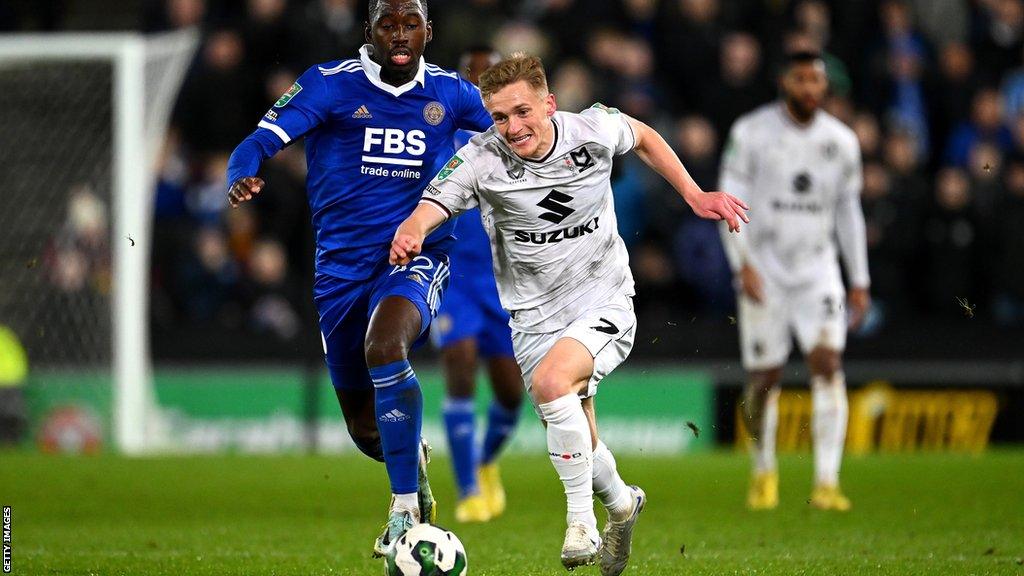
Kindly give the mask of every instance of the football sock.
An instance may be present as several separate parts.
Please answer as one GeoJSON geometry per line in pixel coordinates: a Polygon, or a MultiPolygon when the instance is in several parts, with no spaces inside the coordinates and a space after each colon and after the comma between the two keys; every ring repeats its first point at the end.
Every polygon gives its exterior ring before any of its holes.
{"type": "Polygon", "coordinates": [[[489,464],[494,460],[516,427],[520,413],[520,409],[507,409],[494,400],[489,407],[487,428],[483,443],[481,460],[482,464],[489,464]]]}
{"type": "Polygon", "coordinates": [[[845,384],[845,375],[840,371],[836,371],[831,378],[817,375],[811,377],[815,468],[815,482],[819,485],[837,485],[845,440],[848,414],[848,403],[845,384]]]}
{"type": "Polygon", "coordinates": [[[760,431],[754,446],[753,454],[755,470],[760,473],[775,471],[777,467],[776,452],[776,437],[778,425],[778,409],[780,389],[776,387],[765,396],[761,421],[760,431]]]}
{"type": "Polygon", "coordinates": [[[405,510],[413,512],[415,517],[419,520],[419,502],[417,492],[402,494],[393,494],[392,510],[405,510]]]}
{"type": "Polygon", "coordinates": [[[617,472],[617,466],[614,456],[603,442],[599,440],[597,446],[593,452],[593,485],[594,493],[606,508],[612,520],[624,520],[632,511],[632,494],[617,472]]]}
{"type": "Polygon", "coordinates": [[[542,417],[547,424],[546,434],[550,458],[564,486],[568,506],[567,523],[577,519],[596,531],[597,521],[593,509],[593,478],[592,445],[588,420],[583,410],[579,396],[573,392],[552,401],[538,405],[542,417]]]}
{"type": "Polygon", "coordinates": [[[779,387],[774,387],[766,393],[759,391],[759,387],[751,383],[746,386],[742,401],[742,414],[746,427],[751,438],[751,454],[753,466],[756,473],[774,472],[777,468],[776,457],[776,436],[778,420],[778,400],[780,392],[779,387]]]}
{"type": "Polygon", "coordinates": [[[397,494],[417,493],[418,489],[418,470],[423,404],[420,386],[407,359],[368,369],[375,388],[375,404],[377,421],[392,493],[397,494]]]}
{"type": "Polygon", "coordinates": [[[450,397],[445,400],[443,407],[443,418],[446,430],[456,481],[461,498],[479,493],[476,476],[477,460],[475,440],[476,433],[474,406],[473,398],[454,398],[450,397]]]}

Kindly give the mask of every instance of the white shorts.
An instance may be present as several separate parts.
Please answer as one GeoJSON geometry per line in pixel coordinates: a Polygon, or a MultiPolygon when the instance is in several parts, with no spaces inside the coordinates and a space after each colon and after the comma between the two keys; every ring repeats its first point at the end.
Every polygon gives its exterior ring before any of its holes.
{"type": "Polygon", "coordinates": [[[512,335],[514,353],[522,372],[524,384],[528,392],[531,388],[533,371],[560,338],[572,338],[583,344],[594,358],[594,371],[586,388],[580,392],[581,399],[596,395],[598,383],[628,357],[633,345],[637,322],[630,296],[620,295],[603,304],[588,310],[568,326],[556,332],[544,333],[529,333],[514,331],[512,335]]]}
{"type": "Polygon", "coordinates": [[[784,366],[790,354],[794,334],[802,353],[806,354],[819,345],[832,350],[841,351],[845,348],[847,327],[846,317],[845,292],[841,282],[830,279],[813,284],[796,288],[784,288],[762,278],[766,300],[759,305],[741,293],[738,303],[738,320],[743,367],[748,371],[764,370],[784,366]]]}

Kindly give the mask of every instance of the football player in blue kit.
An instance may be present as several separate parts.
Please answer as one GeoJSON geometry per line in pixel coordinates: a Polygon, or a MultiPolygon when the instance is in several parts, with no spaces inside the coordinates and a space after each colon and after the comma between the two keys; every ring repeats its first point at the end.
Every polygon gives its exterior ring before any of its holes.
{"type": "Polygon", "coordinates": [[[454,154],[453,137],[458,129],[483,131],[492,124],[475,86],[454,73],[426,63],[421,56],[433,33],[425,0],[370,0],[364,45],[356,58],[330,62],[309,68],[259,121],[258,128],[235,149],[228,166],[229,200],[233,207],[252,199],[268,184],[257,176],[261,162],[304,135],[308,170],[307,191],[316,241],[314,298],[318,311],[327,365],[351,438],[363,453],[385,463],[392,491],[387,526],[374,543],[374,555],[383,556],[400,535],[417,523],[434,520],[434,500],[426,480],[426,448],[421,442],[422,397],[418,380],[408,361],[409,349],[423,341],[449,281],[448,251],[454,240],[453,223],[432,233],[421,256],[404,266],[388,265],[390,241],[399,223],[415,209],[423,189],[454,154]]]}
{"type": "MultiPolygon", "coordinates": [[[[432,336],[441,350],[446,386],[443,414],[459,496],[454,518],[460,522],[485,522],[504,513],[506,500],[496,459],[517,424],[523,397],[521,372],[513,354],[508,314],[501,306],[494,278],[490,241],[483,227],[479,209],[473,209],[459,217],[456,226],[457,241],[451,251],[451,283],[432,329],[432,336]],[[487,425],[481,444],[477,444],[474,398],[478,358],[485,360],[494,398],[488,409],[487,425]]],[[[460,59],[459,72],[475,84],[484,70],[501,60],[501,55],[486,45],[468,49],[460,59]]],[[[456,135],[455,148],[465,145],[473,134],[460,130],[456,135]]]]}

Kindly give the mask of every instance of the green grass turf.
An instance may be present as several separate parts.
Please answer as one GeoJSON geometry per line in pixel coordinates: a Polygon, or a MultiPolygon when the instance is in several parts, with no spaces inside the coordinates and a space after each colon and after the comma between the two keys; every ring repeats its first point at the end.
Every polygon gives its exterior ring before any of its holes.
{"type": "MultiPolygon", "coordinates": [[[[67,458],[0,452],[0,503],[13,506],[13,557],[15,574],[248,575],[381,574],[381,563],[370,559],[371,543],[384,517],[388,497],[383,467],[359,457],[183,457],[131,460],[111,456],[67,458]]],[[[781,460],[781,507],[775,512],[754,514],[742,509],[748,463],[744,456],[728,451],[674,458],[620,458],[619,467],[627,481],[639,483],[649,494],[649,506],[637,528],[633,560],[625,575],[748,574],[819,574],[831,576],[850,574],[1024,574],[1024,451],[1003,449],[978,457],[936,454],[847,458],[843,483],[855,509],[846,515],[818,512],[807,507],[811,469],[810,456],[787,456],[781,460]]],[[[432,466],[435,489],[441,501],[440,523],[454,528],[467,547],[472,575],[518,575],[563,574],[558,557],[564,526],[564,503],[556,476],[545,458],[516,457],[503,463],[510,508],[504,517],[487,525],[455,526],[452,520],[453,490],[447,461],[438,458],[432,466]]],[[[576,573],[599,574],[594,567],[576,573]]]]}

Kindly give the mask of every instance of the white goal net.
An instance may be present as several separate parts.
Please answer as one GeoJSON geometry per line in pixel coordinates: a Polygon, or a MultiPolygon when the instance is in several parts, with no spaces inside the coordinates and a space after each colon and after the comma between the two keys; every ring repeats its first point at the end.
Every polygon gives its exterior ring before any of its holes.
{"type": "Polygon", "coordinates": [[[30,369],[29,393],[39,395],[43,406],[49,391],[60,387],[64,397],[80,397],[93,407],[119,450],[136,454],[159,446],[159,417],[156,413],[150,370],[147,321],[149,250],[156,158],[166,132],[171,109],[198,43],[198,34],[191,30],[153,36],[130,34],[30,34],[0,35],[0,90],[5,104],[0,142],[0,323],[14,332],[27,351],[30,369]]]}

